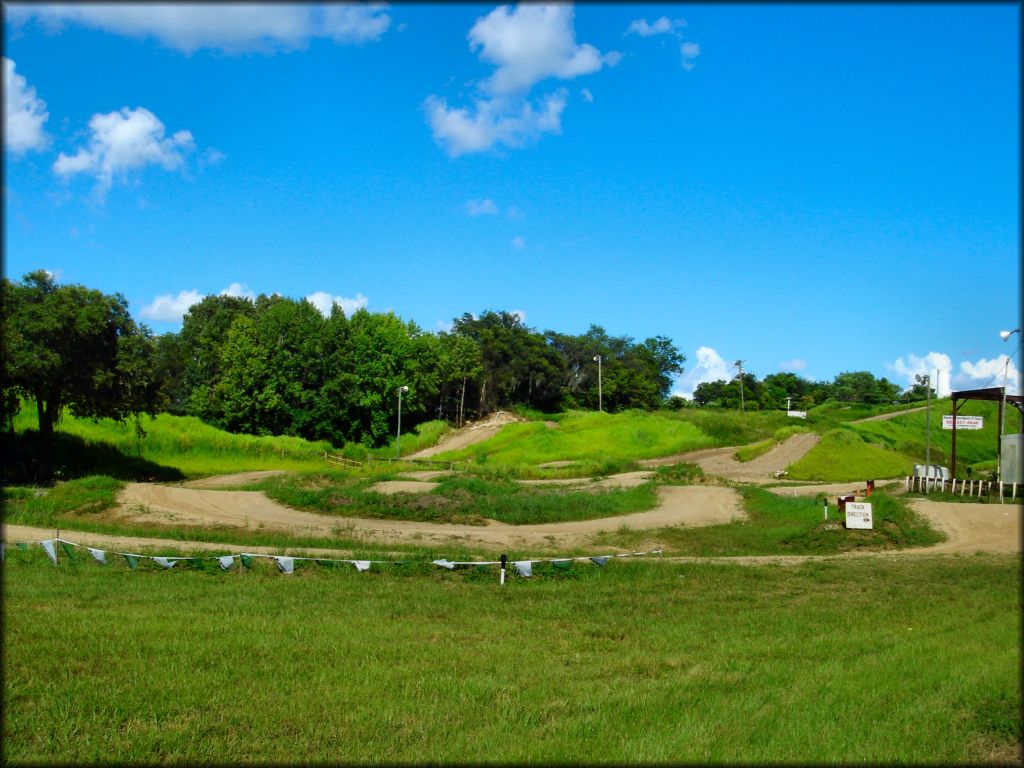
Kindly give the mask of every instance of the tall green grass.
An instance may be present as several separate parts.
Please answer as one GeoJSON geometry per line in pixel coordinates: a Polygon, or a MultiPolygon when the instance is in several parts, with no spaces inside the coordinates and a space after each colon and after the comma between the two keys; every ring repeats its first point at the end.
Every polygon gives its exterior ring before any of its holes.
{"type": "Polygon", "coordinates": [[[12,763],[585,763],[984,763],[1017,759],[1020,739],[1020,558],[1005,556],[825,561],[790,568],[615,561],[603,569],[583,564],[498,586],[495,573],[308,570],[287,577],[272,572],[130,571],[88,563],[54,568],[44,558],[23,562],[16,552],[5,565],[3,739],[5,760],[12,763]]]}
{"type": "MultiPolygon", "coordinates": [[[[139,439],[132,421],[121,423],[111,419],[84,419],[65,414],[57,428],[57,438],[64,436],[87,446],[109,446],[125,457],[139,459],[162,468],[177,470],[180,476],[198,476],[264,469],[307,469],[324,464],[322,458],[325,451],[335,452],[328,442],[308,442],[301,438],[284,436],[272,437],[232,434],[203,423],[198,418],[160,414],[156,418],[143,414],[139,420],[146,436],[139,439]]],[[[14,423],[17,432],[34,434],[36,423],[33,411],[26,407],[17,416],[14,423]]],[[[76,468],[81,462],[73,455],[62,455],[58,450],[57,466],[70,462],[66,469],[69,476],[77,476],[76,468]]],[[[100,468],[90,467],[93,472],[100,468]]]]}
{"type": "Polygon", "coordinates": [[[443,454],[444,458],[469,460],[507,465],[535,465],[556,460],[599,461],[610,459],[630,461],[674,454],[721,444],[724,435],[732,436],[738,432],[732,428],[732,418],[711,417],[688,419],[669,411],[652,413],[640,411],[629,411],[617,414],[575,411],[565,414],[552,426],[544,422],[513,423],[506,426],[493,438],[462,450],[443,454]],[[717,436],[704,430],[712,424],[721,426],[717,436]]]}
{"type": "Polygon", "coordinates": [[[828,480],[836,482],[905,476],[911,472],[913,463],[910,458],[875,444],[869,443],[856,432],[849,429],[837,429],[825,433],[817,445],[788,468],[788,479],[821,481],[828,480]]]}
{"type": "Polygon", "coordinates": [[[434,489],[425,493],[403,493],[387,495],[371,490],[380,477],[365,479],[317,474],[269,478],[254,487],[264,490],[270,497],[290,507],[323,513],[368,518],[404,519],[424,521],[481,524],[494,520],[513,525],[593,519],[628,514],[653,508],[657,502],[653,482],[632,488],[589,491],[568,487],[527,486],[511,480],[493,480],[464,475],[442,478],[434,489]]]}
{"type": "Polygon", "coordinates": [[[757,487],[746,487],[741,490],[746,518],[719,525],[690,527],[683,525],[653,530],[620,530],[595,536],[595,543],[637,548],[653,541],[668,553],[691,556],[796,555],[828,555],[859,550],[887,550],[929,546],[945,540],[945,536],[931,527],[927,521],[911,510],[905,500],[878,493],[872,495],[873,530],[846,529],[836,507],[835,498],[831,500],[829,518],[825,519],[822,499],[812,497],[783,497],[757,487]]]}

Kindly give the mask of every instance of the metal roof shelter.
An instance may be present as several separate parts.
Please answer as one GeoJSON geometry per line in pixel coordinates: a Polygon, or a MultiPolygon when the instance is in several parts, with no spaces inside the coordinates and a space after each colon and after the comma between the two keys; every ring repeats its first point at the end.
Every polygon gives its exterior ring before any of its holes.
{"type": "MultiPolygon", "coordinates": [[[[992,387],[980,389],[951,392],[953,425],[952,434],[952,445],[951,468],[954,477],[956,473],[956,416],[961,401],[976,400],[995,401],[999,402],[999,425],[1003,423],[1003,415],[1004,403],[1012,404],[1024,416],[1024,396],[1018,395],[1006,395],[1004,387],[992,387]]],[[[997,457],[1001,458],[1001,434],[997,428],[997,457]]]]}

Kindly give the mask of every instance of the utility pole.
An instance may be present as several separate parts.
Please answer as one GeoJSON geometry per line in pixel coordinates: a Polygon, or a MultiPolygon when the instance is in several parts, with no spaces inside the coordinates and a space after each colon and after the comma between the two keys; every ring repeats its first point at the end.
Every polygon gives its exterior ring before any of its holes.
{"type": "Polygon", "coordinates": [[[602,394],[602,355],[597,355],[592,359],[598,363],[598,369],[599,399],[599,412],[603,411],[602,394]]]}
{"type": "Polygon", "coordinates": [[[743,380],[743,360],[738,360],[733,364],[739,371],[738,375],[740,388],[741,402],[741,412],[745,411],[744,401],[743,380]]]}
{"type": "Polygon", "coordinates": [[[915,376],[917,383],[926,386],[926,454],[925,477],[925,491],[927,492],[930,486],[931,471],[930,456],[930,406],[931,376],[929,374],[915,376]]]}

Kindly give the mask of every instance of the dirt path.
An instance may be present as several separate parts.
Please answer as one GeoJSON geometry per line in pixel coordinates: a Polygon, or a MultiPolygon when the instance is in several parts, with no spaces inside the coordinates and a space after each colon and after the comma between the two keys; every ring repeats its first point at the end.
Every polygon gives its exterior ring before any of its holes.
{"type": "MultiPolygon", "coordinates": [[[[658,489],[659,503],[654,510],[628,515],[592,520],[519,526],[490,521],[482,525],[434,523],[416,521],[351,518],[320,514],[288,508],[269,499],[261,492],[203,490],[173,486],[133,483],[126,486],[119,499],[119,517],[128,521],[154,525],[224,526],[246,530],[279,531],[298,535],[341,536],[382,543],[421,543],[441,546],[449,542],[494,549],[517,547],[565,547],[585,544],[596,533],[616,531],[623,526],[638,530],[679,525],[707,525],[727,522],[743,515],[737,493],[732,489],[713,486],[666,486],[658,489]]],[[[622,482],[636,482],[636,477],[628,477],[622,482]]]]}
{"type": "MultiPolygon", "coordinates": [[[[395,523],[391,521],[360,521],[368,526],[345,531],[356,536],[363,534],[368,540],[423,543],[424,538],[437,547],[449,542],[480,545],[487,549],[554,547],[586,543],[587,537],[600,530],[617,530],[622,524],[636,529],[655,528],[676,525],[707,525],[725,522],[741,515],[736,498],[729,489],[712,487],[670,487],[659,489],[664,492],[658,508],[649,512],[605,520],[517,527],[495,523],[485,527],[395,523]],[[421,525],[436,535],[417,535],[416,531],[421,525]]],[[[814,556],[679,557],[666,560],[704,563],[767,564],[792,564],[841,557],[885,557],[988,553],[1021,553],[1022,508],[1018,505],[940,502],[919,499],[912,502],[913,508],[949,537],[947,541],[933,547],[814,556]]],[[[215,552],[282,554],[282,548],[170,540],[153,537],[125,537],[63,530],[60,535],[77,543],[114,549],[160,548],[170,546],[215,552]]],[[[57,536],[55,530],[5,524],[2,531],[3,541],[36,541],[57,536]]],[[[344,557],[352,553],[347,549],[308,549],[309,554],[344,557]]],[[[324,516],[312,516],[325,526],[340,520],[324,516]]]]}
{"type": "Polygon", "coordinates": [[[882,421],[891,419],[908,414],[926,410],[926,406],[912,408],[898,411],[869,417],[853,421],[848,423],[859,423],[875,421],[882,421]]]}
{"type": "Polygon", "coordinates": [[[699,464],[706,474],[723,477],[730,480],[756,484],[764,484],[777,481],[773,473],[785,470],[788,466],[798,460],[817,444],[821,437],[812,433],[800,433],[793,436],[775,446],[768,452],[748,462],[740,462],[735,459],[734,455],[740,446],[705,449],[672,456],[638,462],[641,466],[650,467],[662,466],[685,462],[699,464]]]}
{"type": "Polygon", "coordinates": [[[429,458],[441,453],[458,450],[491,438],[507,424],[524,420],[512,414],[499,411],[494,416],[482,421],[467,426],[445,435],[436,445],[406,456],[405,459],[420,459],[429,458]]]}

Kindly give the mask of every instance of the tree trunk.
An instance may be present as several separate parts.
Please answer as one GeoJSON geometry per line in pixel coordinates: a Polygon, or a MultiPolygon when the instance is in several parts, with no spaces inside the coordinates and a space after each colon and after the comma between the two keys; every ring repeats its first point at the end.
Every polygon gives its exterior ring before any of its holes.
{"type": "Polygon", "coordinates": [[[458,426],[461,427],[464,425],[464,408],[467,380],[465,376],[462,381],[462,385],[458,416],[458,426]]]}
{"type": "Polygon", "coordinates": [[[51,399],[48,405],[41,395],[36,396],[39,431],[37,480],[46,481],[50,480],[52,476],[53,431],[55,412],[55,405],[51,399]]]}
{"type": "Polygon", "coordinates": [[[482,416],[485,411],[485,399],[487,383],[487,379],[485,378],[481,386],[480,404],[479,409],[478,416],[482,416]]]}

